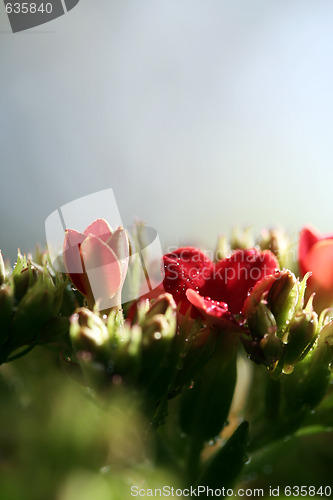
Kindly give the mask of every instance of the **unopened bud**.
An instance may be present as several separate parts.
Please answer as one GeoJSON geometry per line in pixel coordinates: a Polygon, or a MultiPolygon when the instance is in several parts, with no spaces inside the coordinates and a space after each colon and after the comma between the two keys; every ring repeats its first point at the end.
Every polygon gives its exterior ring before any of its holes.
{"type": "Polygon", "coordinates": [[[293,365],[300,360],[304,351],[312,345],[317,337],[318,323],[318,318],[316,312],[308,312],[302,311],[296,315],[291,325],[288,333],[287,342],[284,349],[284,361],[286,365],[293,365]]]}
{"type": "Polygon", "coordinates": [[[275,318],[278,329],[282,332],[285,331],[295,313],[298,300],[298,285],[297,280],[294,274],[287,270],[285,270],[280,273],[279,277],[275,280],[270,289],[267,296],[267,303],[275,318]]]}
{"type": "Polygon", "coordinates": [[[125,322],[124,326],[121,330],[121,338],[118,347],[115,349],[114,354],[115,363],[114,368],[115,373],[125,377],[124,378],[134,384],[137,382],[137,378],[142,365],[141,361],[142,339],[142,330],[138,325],[134,325],[131,327],[125,322]]]}
{"type": "Polygon", "coordinates": [[[84,351],[96,353],[96,354],[103,350],[108,343],[109,339],[108,331],[102,319],[97,314],[84,307],[78,309],[70,319],[70,337],[75,351],[84,351]]]}
{"type": "Polygon", "coordinates": [[[62,298],[63,286],[59,284],[58,286],[46,284],[40,278],[26,293],[18,305],[12,324],[10,343],[13,350],[23,345],[27,345],[36,340],[40,334],[42,328],[50,319],[58,314],[61,306],[62,298]]]}
{"type": "Polygon", "coordinates": [[[169,339],[174,337],[176,330],[176,305],[173,298],[170,294],[166,293],[166,294],[161,295],[145,314],[140,323],[142,330],[144,344],[148,344],[151,340],[169,339]]]}
{"type": "MultiPolygon", "coordinates": [[[[143,331],[143,342],[148,345],[152,341],[159,340],[163,338],[167,338],[170,334],[169,323],[163,314],[158,314],[146,322],[143,331]]],[[[175,332],[171,332],[172,335],[175,332]]]]}
{"type": "Polygon", "coordinates": [[[237,226],[233,228],[230,240],[231,250],[242,249],[247,249],[255,247],[255,242],[253,234],[253,230],[252,227],[248,227],[242,230],[237,226]]]}
{"type": "Polygon", "coordinates": [[[225,259],[230,253],[230,248],[227,237],[224,235],[222,235],[218,237],[215,254],[215,260],[217,261],[225,259]]]}
{"type": "Polygon", "coordinates": [[[10,324],[13,314],[14,297],[12,288],[8,285],[3,285],[0,289],[0,346],[7,340],[9,333],[10,324]]]}
{"type": "Polygon", "coordinates": [[[15,297],[17,301],[20,301],[27,292],[29,288],[31,288],[36,282],[38,274],[37,270],[30,265],[25,268],[19,273],[13,275],[14,286],[15,292],[15,297]]]}
{"type": "Polygon", "coordinates": [[[276,322],[274,316],[265,304],[261,301],[248,319],[248,323],[250,330],[252,338],[256,340],[261,339],[267,334],[273,333],[274,334],[277,329],[276,322]]]}
{"type": "Polygon", "coordinates": [[[297,392],[292,391],[292,397],[297,399],[297,408],[303,407],[309,409],[315,408],[324,397],[328,390],[332,376],[331,370],[333,359],[333,321],[323,327],[319,333],[318,340],[315,346],[301,361],[298,365],[301,369],[301,385],[295,386],[297,392]]]}
{"type": "Polygon", "coordinates": [[[176,311],[176,304],[174,300],[172,295],[168,293],[164,293],[158,297],[150,307],[148,311],[145,316],[145,320],[148,320],[152,318],[156,315],[161,314],[161,315],[166,314],[167,311],[170,307],[172,311],[176,311]]]}
{"type": "Polygon", "coordinates": [[[156,314],[151,318],[146,321],[142,327],[142,361],[141,378],[142,382],[148,384],[152,381],[163,365],[167,355],[170,351],[172,343],[176,333],[176,313],[168,308],[164,314],[156,314]]]}
{"type": "Polygon", "coordinates": [[[274,253],[278,260],[279,264],[281,268],[286,268],[290,269],[290,265],[293,260],[293,253],[291,249],[291,243],[289,235],[284,231],[280,229],[275,228],[267,230],[263,230],[260,238],[258,242],[261,250],[269,250],[274,253]]]}
{"type": "Polygon", "coordinates": [[[47,252],[42,250],[40,246],[38,245],[36,245],[35,252],[33,256],[33,262],[42,267],[46,264],[47,260],[47,252]]]}
{"type": "Polygon", "coordinates": [[[265,360],[269,365],[277,361],[281,358],[283,348],[283,344],[281,340],[273,332],[265,335],[263,339],[260,342],[260,346],[264,355],[265,360]]]}

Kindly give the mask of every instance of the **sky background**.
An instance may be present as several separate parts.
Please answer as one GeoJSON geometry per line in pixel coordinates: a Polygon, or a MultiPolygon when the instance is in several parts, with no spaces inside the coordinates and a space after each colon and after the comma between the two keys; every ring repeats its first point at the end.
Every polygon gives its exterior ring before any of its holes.
{"type": "Polygon", "coordinates": [[[0,249],[14,262],[17,248],[31,252],[36,242],[45,243],[45,221],[49,214],[66,203],[103,189],[112,188],[124,223],[131,224],[135,216],[157,229],[164,246],[196,242],[208,247],[214,244],[218,233],[229,233],[233,225],[252,225],[256,231],[265,226],[284,226],[295,235],[304,224],[312,224],[324,232],[333,232],[332,187],[333,141],[333,1],[253,0],[81,0],[73,10],[54,21],[29,31],[12,34],[2,2],[0,6],[0,249]]]}

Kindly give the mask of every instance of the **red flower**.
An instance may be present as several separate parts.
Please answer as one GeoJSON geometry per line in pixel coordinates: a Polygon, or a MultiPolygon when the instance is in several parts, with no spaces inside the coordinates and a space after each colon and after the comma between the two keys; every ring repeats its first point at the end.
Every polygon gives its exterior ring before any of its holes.
{"type": "Polygon", "coordinates": [[[242,313],[245,301],[251,289],[263,278],[274,273],[279,270],[279,265],[275,256],[269,251],[261,252],[255,249],[245,250],[237,250],[229,257],[215,264],[198,249],[190,247],[184,247],[164,256],[165,276],[163,284],[166,291],[173,295],[176,303],[180,305],[180,312],[185,313],[191,305],[203,316],[211,322],[220,323],[237,322],[235,316],[242,313]]]}
{"type": "Polygon", "coordinates": [[[333,305],[333,235],[321,236],[312,228],[306,227],[300,232],[299,249],[299,266],[302,276],[308,272],[312,273],[307,283],[307,298],[314,292],[316,293],[314,300],[314,307],[319,311],[325,308],[333,305]]]}
{"type": "Polygon", "coordinates": [[[68,274],[73,284],[87,298],[89,306],[98,302],[100,309],[106,309],[115,304],[114,298],[119,304],[119,294],[126,275],[129,251],[128,239],[126,233],[121,226],[114,233],[108,223],[102,219],[97,219],[81,233],[71,229],[66,229],[63,252],[64,262],[68,274]]]}

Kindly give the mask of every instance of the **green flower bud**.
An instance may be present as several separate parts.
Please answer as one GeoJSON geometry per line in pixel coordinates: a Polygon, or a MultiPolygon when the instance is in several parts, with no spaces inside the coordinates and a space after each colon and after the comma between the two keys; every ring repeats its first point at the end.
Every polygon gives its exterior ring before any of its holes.
{"type": "Polygon", "coordinates": [[[253,230],[252,227],[248,227],[242,230],[237,226],[232,229],[232,231],[230,240],[231,250],[240,249],[247,249],[255,247],[255,242],[253,234],[253,230]]]}
{"type": "Polygon", "coordinates": [[[306,356],[295,366],[295,370],[290,377],[286,377],[285,382],[289,382],[290,387],[286,394],[287,398],[288,396],[286,407],[293,418],[298,410],[302,408],[305,415],[312,409],[318,405],[327,393],[332,378],[331,369],[333,358],[333,320],[322,328],[320,332],[314,348],[310,350],[306,356]]]}
{"type": "Polygon", "coordinates": [[[0,286],[5,282],[6,276],[6,271],[5,266],[2,255],[1,250],[0,249],[0,286]]]}
{"type": "Polygon", "coordinates": [[[285,270],[280,273],[279,277],[275,280],[270,289],[267,296],[267,304],[274,316],[281,337],[288,326],[295,313],[299,296],[298,283],[295,275],[288,270],[285,270]]]}
{"type": "MultiPolygon", "coordinates": [[[[156,340],[159,340],[170,337],[170,331],[172,337],[174,333],[169,327],[169,323],[166,317],[162,314],[157,314],[145,323],[143,331],[143,345],[148,347],[152,341],[156,345],[155,343],[156,340]]],[[[158,342],[159,346],[162,343],[158,342]]]]}
{"type": "Polygon", "coordinates": [[[35,252],[33,256],[33,262],[42,267],[44,267],[47,262],[47,252],[42,250],[40,246],[38,245],[36,245],[35,252]]]}
{"type": "Polygon", "coordinates": [[[18,251],[17,260],[14,267],[12,275],[20,274],[22,270],[26,268],[28,264],[27,263],[26,254],[22,255],[19,249],[18,251]]]}
{"type": "Polygon", "coordinates": [[[121,330],[121,334],[119,337],[120,342],[119,343],[113,354],[114,366],[113,370],[116,374],[120,374],[127,381],[134,385],[136,384],[142,364],[141,360],[142,340],[142,330],[138,325],[134,325],[131,327],[125,323],[121,330]]]}
{"type": "Polygon", "coordinates": [[[160,314],[162,315],[167,313],[170,307],[172,311],[176,311],[176,304],[174,300],[172,295],[168,293],[164,293],[159,296],[152,304],[147,312],[145,316],[145,320],[148,320],[154,317],[155,315],[160,314]]]}
{"type": "Polygon", "coordinates": [[[271,365],[280,359],[282,355],[283,349],[283,344],[281,340],[276,336],[274,332],[266,334],[260,342],[260,346],[263,353],[265,359],[268,365],[271,365]]]}
{"type": "Polygon", "coordinates": [[[287,338],[287,343],[284,349],[284,361],[286,366],[291,366],[301,359],[303,354],[311,347],[317,338],[318,322],[318,318],[316,312],[307,312],[303,311],[298,313],[290,326],[287,338]]]}
{"type": "Polygon", "coordinates": [[[150,385],[158,373],[167,361],[167,357],[170,352],[172,346],[172,342],[176,334],[177,323],[176,320],[176,311],[173,299],[167,295],[151,307],[146,316],[145,320],[141,326],[142,330],[142,365],[140,378],[142,385],[150,385]],[[159,310],[163,311],[162,313],[154,314],[159,310]]]}
{"type": "Polygon", "coordinates": [[[292,243],[288,234],[284,230],[273,228],[268,230],[263,230],[260,238],[258,242],[261,250],[269,250],[274,253],[278,260],[281,269],[285,268],[290,269],[293,264],[294,258],[294,253],[292,250],[292,243]]]}
{"type": "Polygon", "coordinates": [[[12,288],[8,285],[3,285],[0,289],[0,346],[4,344],[8,337],[10,332],[10,325],[13,314],[14,298],[13,292],[12,288]]]}
{"type": "Polygon", "coordinates": [[[28,289],[32,287],[36,282],[38,274],[37,270],[29,264],[28,267],[24,268],[20,273],[13,274],[14,287],[15,291],[15,300],[20,301],[26,293],[28,289]]]}
{"type": "Polygon", "coordinates": [[[109,336],[107,328],[102,320],[98,315],[83,306],[82,308],[77,309],[70,319],[70,336],[73,347],[76,352],[81,351],[85,351],[93,353],[97,356],[106,352],[109,353],[109,336]]]}
{"type": "Polygon", "coordinates": [[[215,260],[218,261],[226,258],[230,253],[230,248],[227,237],[224,235],[222,235],[218,237],[215,254],[215,260]]]}
{"type": "Polygon", "coordinates": [[[112,309],[108,316],[107,323],[107,327],[109,335],[110,340],[110,344],[115,348],[124,340],[123,336],[124,328],[124,318],[122,309],[116,310],[118,309],[112,309]]]}
{"type": "Polygon", "coordinates": [[[34,341],[38,341],[43,326],[52,318],[58,315],[61,306],[63,289],[63,284],[55,285],[43,282],[41,276],[37,281],[27,292],[19,303],[12,323],[11,334],[9,341],[10,347],[12,351],[17,348],[29,344],[34,341]]]}
{"type": "Polygon", "coordinates": [[[98,389],[103,389],[108,386],[109,376],[109,364],[111,356],[110,340],[107,328],[102,319],[96,314],[87,308],[83,307],[78,309],[70,318],[70,323],[69,332],[73,348],[76,354],[76,358],[81,368],[88,385],[98,389]]]}
{"type": "Polygon", "coordinates": [[[266,334],[275,333],[277,329],[276,322],[273,314],[268,308],[262,300],[258,305],[252,312],[248,320],[248,324],[251,334],[252,338],[256,340],[258,339],[262,339],[266,334]]]}

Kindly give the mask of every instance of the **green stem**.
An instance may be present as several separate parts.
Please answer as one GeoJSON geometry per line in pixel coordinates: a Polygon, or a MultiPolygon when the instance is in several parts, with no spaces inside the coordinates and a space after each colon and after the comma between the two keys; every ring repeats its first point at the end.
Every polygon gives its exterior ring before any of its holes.
{"type": "Polygon", "coordinates": [[[192,437],[189,444],[187,459],[186,468],[186,472],[187,480],[189,485],[194,484],[196,479],[197,479],[200,472],[200,457],[204,442],[200,438],[192,437]]]}

